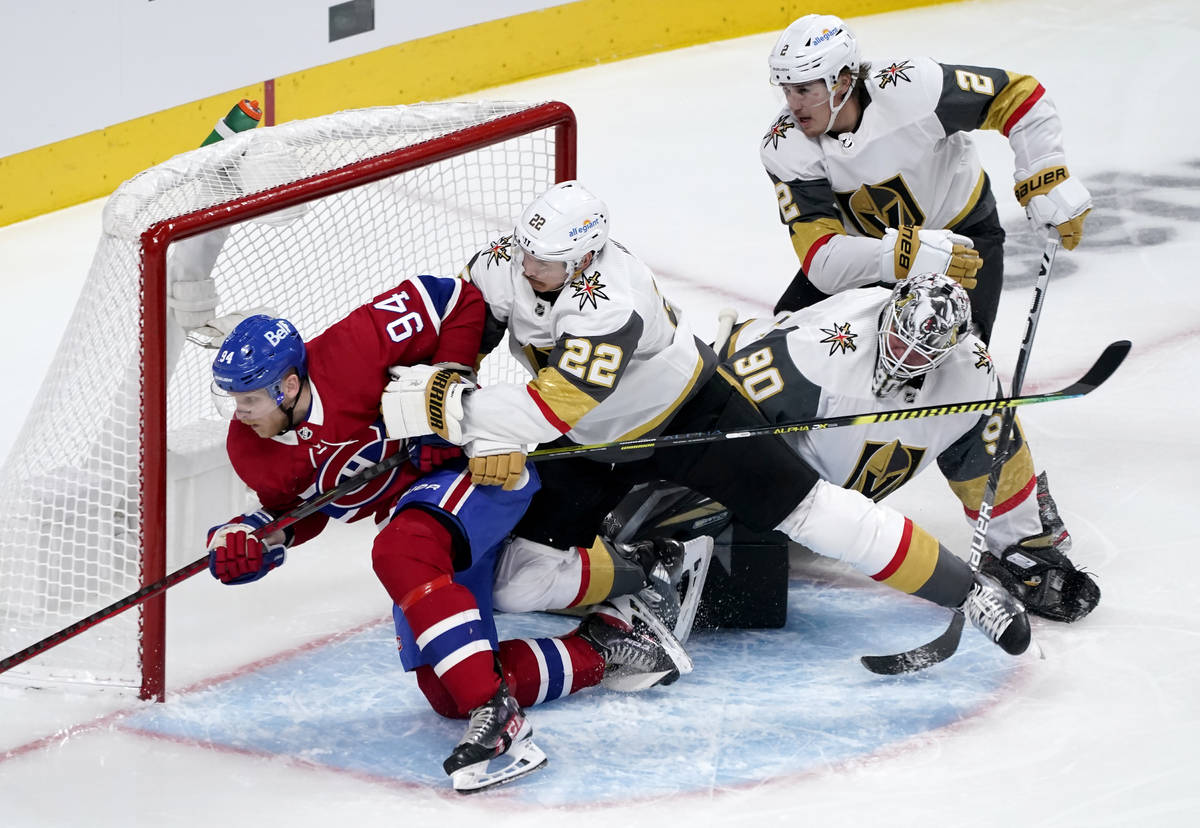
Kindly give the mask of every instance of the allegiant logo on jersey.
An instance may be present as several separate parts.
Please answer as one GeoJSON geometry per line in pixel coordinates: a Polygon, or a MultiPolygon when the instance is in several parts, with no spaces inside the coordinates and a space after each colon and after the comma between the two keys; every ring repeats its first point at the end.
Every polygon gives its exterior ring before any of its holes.
{"type": "Polygon", "coordinates": [[[842,31],[839,27],[834,29],[826,29],[819,35],[811,39],[811,45],[814,46],[827,41],[842,31]]]}
{"type": "Polygon", "coordinates": [[[590,233],[595,230],[600,221],[596,218],[592,218],[585,221],[581,226],[572,226],[568,233],[571,239],[575,239],[580,236],[590,233]]]}

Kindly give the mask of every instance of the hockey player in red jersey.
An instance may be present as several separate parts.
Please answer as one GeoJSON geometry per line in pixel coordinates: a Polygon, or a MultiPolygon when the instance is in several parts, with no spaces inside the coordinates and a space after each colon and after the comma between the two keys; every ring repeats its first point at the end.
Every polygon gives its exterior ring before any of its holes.
{"type": "Polygon", "coordinates": [[[961,282],[971,295],[974,322],[984,343],[989,341],[1002,286],[1004,238],[991,188],[968,132],[980,129],[997,130],[1008,138],[1015,160],[1015,194],[1037,232],[1057,233],[1068,250],[1079,244],[1092,199],[1082,183],[1068,173],[1058,112],[1036,78],[995,68],[942,64],[926,57],[891,58],[874,63],[863,62],[856,37],[840,18],[812,13],[796,20],[780,35],[769,56],[770,82],[782,88],[786,102],[760,143],[761,159],[773,184],[782,222],[788,228],[801,268],[776,305],[775,312],[800,309],[845,289],[875,284],[891,285],[912,273],[939,271],[961,282]]]}
{"type": "Polygon", "coordinates": [[[618,689],[636,689],[670,681],[691,667],[687,655],[635,597],[600,606],[571,634],[552,638],[497,641],[491,599],[495,554],[540,485],[531,468],[505,487],[476,487],[459,449],[435,439],[401,440],[387,438],[380,415],[380,399],[395,367],[423,363],[454,366],[465,374],[477,356],[485,311],[478,289],[458,279],[421,276],[408,279],[364,304],[306,344],[288,320],[261,315],[247,317],[225,338],[213,364],[214,392],[232,415],[227,438],[228,455],[238,475],[257,495],[262,507],[213,528],[208,537],[211,575],[229,585],[253,582],[284,562],[287,549],[315,537],[331,518],[347,522],[370,518],[380,527],[371,551],[375,573],[392,599],[401,660],[438,714],[470,718],[465,736],[443,764],[456,790],[474,790],[530,772],[545,762],[522,708],[603,682],[618,689]],[[250,533],[300,501],[321,495],[344,478],[403,450],[412,459],[287,528],[260,539],[250,533]]]}
{"type": "MultiPolygon", "coordinates": [[[[383,398],[383,412],[389,435],[413,436],[435,433],[463,446],[477,469],[476,483],[504,484],[520,474],[529,444],[567,445],[632,440],[648,435],[737,430],[766,423],[733,374],[716,368],[716,354],[692,334],[686,315],[659,292],[650,269],[624,247],[608,239],[608,207],[578,182],[563,182],[533,201],[522,213],[512,235],[497,240],[471,261],[463,274],[481,289],[488,306],[493,344],[507,327],[512,353],[527,366],[533,378],[526,384],[496,384],[477,389],[446,382],[445,373],[421,368],[402,370],[383,398]]],[[[544,584],[508,584],[559,596],[575,594],[582,567],[567,566],[591,546],[604,517],[634,485],[662,479],[687,486],[722,504],[754,532],[777,530],[817,553],[851,562],[883,560],[894,574],[886,583],[948,607],[961,608],[978,628],[1010,654],[1023,653],[1030,641],[1029,621],[1022,606],[989,577],[977,574],[912,521],[857,492],[829,484],[779,436],[757,437],[751,450],[730,440],[666,448],[636,456],[618,451],[598,462],[588,457],[561,459],[538,466],[545,485],[534,497],[505,556],[519,554],[518,581],[527,573],[569,579],[562,591],[547,590],[544,584]],[[550,563],[534,567],[538,556],[550,563]]]]}

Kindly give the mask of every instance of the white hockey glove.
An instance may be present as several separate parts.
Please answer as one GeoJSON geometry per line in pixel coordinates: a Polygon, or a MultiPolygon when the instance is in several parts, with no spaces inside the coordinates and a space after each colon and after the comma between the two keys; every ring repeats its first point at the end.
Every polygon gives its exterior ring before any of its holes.
{"type": "Polygon", "coordinates": [[[1066,166],[1057,166],[1044,169],[1026,178],[1018,180],[1014,188],[1018,202],[1025,208],[1027,217],[1037,232],[1052,227],[1058,231],[1063,247],[1072,251],[1082,238],[1084,218],[1093,206],[1089,191],[1077,179],[1070,177],[1066,166]]]}
{"type": "Polygon", "coordinates": [[[389,438],[407,438],[435,434],[451,443],[462,444],[461,422],[463,415],[462,395],[475,387],[461,376],[468,371],[461,366],[440,366],[416,365],[412,366],[393,366],[388,370],[392,378],[381,397],[381,411],[389,438]]]}
{"type": "Polygon", "coordinates": [[[526,468],[526,448],[510,443],[498,442],[482,439],[469,441],[465,447],[465,452],[468,458],[468,465],[474,484],[489,486],[500,485],[506,492],[521,488],[528,479],[526,468]]]}
{"type": "Polygon", "coordinates": [[[945,230],[931,230],[911,225],[902,225],[898,230],[888,228],[881,242],[880,265],[881,281],[891,285],[913,274],[936,272],[949,276],[969,290],[977,285],[976,275],[983,263],[970,238],[945,230]]]}

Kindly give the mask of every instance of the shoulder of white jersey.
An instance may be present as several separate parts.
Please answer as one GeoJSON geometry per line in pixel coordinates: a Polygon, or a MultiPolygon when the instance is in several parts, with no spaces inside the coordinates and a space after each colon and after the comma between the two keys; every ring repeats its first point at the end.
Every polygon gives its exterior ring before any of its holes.
{"type": "Polygon", "coordinates": [[[805,136],[796,124],[788,107],[783,107],[771,123],[760,141],[760,159],[768,172],[783,181],[820,179],[827,177],[819,142],[805,136]]]}
{"type": "Polygon", "coordinates": [[[796,330],[788,335],[789,350],[796,365],[809,379],[823,388],[836,389],[848,396],[870,395],[869,377],[864,383],[860,374],[873,372],[877,345],[878,319],[880,311],[890,295],[890,290],[885,288],[863,288],[838,293],[821,302],[791,314],[786,324],[796,330]]]}
{"type": "Polygon", "coordinates": [[[498,236],[485,247],[476,252],[457,277],[473,284],[480,290],[490,311],[496,319],[503,321],[508,319],[514,299],[515,291],[513,283],[517,266],[517,246],[511,233],[498,236]]]}
{"type": "Polygon", "coordinates": [[[652,273],[643,262],[618,243],[610,239],[598,257],[577,277],[566,284],[554,304],[552,318],[556,333],[587,335],[608,333],[623,326],[633,313],[641,314],[650,305],[656,310],[661,307],[662,301],[655,287],[652,273]]]}
{"type": "Polygon", "coordinates": [[[942,94],[944,79],[941,65],[930,57],[905,57],[871,61],[871,70],[867,87],[872,100],[872,107],[877,105],[891,113],[892,118],[915,120],[933,113],[937,106],[942,94]]]}
{"type": "Polygon", "coordinates": [[[993,396],[995,390],[996,374],[994,362],[984,342],[975,335],[968,335],[954,350],[948,359],[936,369],[938,374],[950,378],[959,399],[985,399],[993,396]]]}

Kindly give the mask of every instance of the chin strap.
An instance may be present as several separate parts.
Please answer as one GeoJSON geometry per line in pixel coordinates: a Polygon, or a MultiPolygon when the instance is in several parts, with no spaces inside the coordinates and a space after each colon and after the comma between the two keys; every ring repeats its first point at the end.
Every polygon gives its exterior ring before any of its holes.
{"type": "Polygon", "coordinates": [[[848,102],[853,94],[856,86],[857,78],[852,76],[847,90],[842,102],[834,107],[832,100],[832,93],[831,91],[830,106],[831,112],[829,122],[826,128],[825,132],[832,134],[834,127],[834,122],[840,112],[848,102]]]}
{"type": "Polygon", "coordinates": [[[290,407],[286,407],[282,405],[278,407],[287,415],[287,421],[285,425],[276,436],[280,436],[294,429],[295,425],[294,416],[295,409],[303,392],[304,388],[308,385],[308,377],[304,377],[302,381],[302,385],[290,407]]]}

